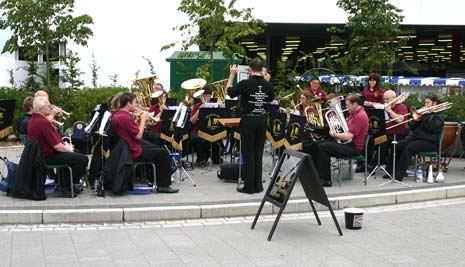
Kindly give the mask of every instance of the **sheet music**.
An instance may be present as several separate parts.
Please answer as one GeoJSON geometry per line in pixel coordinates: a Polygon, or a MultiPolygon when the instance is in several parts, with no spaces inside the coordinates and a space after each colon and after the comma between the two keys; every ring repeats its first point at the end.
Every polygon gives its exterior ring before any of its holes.
{"type": "Polygon", "coordinates": [[[184,104],[179,110],[181,110],[180,112],[180,116],[176,124],[176,128],[177,127],[183,128],[187,113],[187,108],[184,104]]]}
{"type": "Polygon", "coordinates": [[[177,108],[172,120],[173,120],[173,122],[177,124],[177,123],[179,119],[180,114],[182,106],[183,106],[183,102],[182,104],[181,102],[177,108]]]}
{"type": "Polygon", "coordinates": [[[104,129],[107,124],[109,119],[110,119],[111,116],[111,112],[107,111],[105,111],[105,112],[102,119],[98,132],[99,133],[101,134],[104,133],[104,129]]]}
{"type": "Polygon", "coordinates": [[[204,108],[217,108],[219,107],[218,103],[205,103],[203,107],[204,108]]]}
{"type": "Polygon", "coordinates": [[[89,132],[94,126],[100,114],[100,113],[96,111],[94,114],[94,115],[90,123],[85,127],[84,131],[87,133],[89,133],[89,132]]]}

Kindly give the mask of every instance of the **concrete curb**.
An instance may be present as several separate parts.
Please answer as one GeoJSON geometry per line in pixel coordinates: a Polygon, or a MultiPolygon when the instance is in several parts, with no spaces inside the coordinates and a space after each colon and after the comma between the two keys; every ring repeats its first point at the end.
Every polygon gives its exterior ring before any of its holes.
{"type": "MultiPolygon", "coordinates": [[[[73,209],[41,209],[19,210],[4,210],[0,211],[0,224],[30,224],[53,223],[84,223],[107,222],[144,221],[191,219],[231,217],[255,215],[261,202],[249,202],[233,204],[180,206],[158,207],[121,208],[73,209]]],[[[347,206],[356,207],[366,207],[386,205],[461,197],[465,197],[465,185],[422,189],[385,193],[376,193],[370,194],[329,198],[331,205],[334,210],[342,209],[347,206]]],[[[289,200],[284,212],[288,213],[307,212],[311,212],[311,207],[307,199],[289,200]]],[[[262,214],[275,214],[280,210],[267,202],[262,211],[262,214]]],[[[314,203],[317,210],[327,210],[327,208],[318,203],[314,203]]]]}

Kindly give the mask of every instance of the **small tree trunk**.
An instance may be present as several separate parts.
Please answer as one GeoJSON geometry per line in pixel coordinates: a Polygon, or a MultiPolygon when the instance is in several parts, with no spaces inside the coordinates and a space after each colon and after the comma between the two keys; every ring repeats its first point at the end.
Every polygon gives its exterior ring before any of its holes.
{"type": "Polygon", "coordinates": [[[210,76],[211,74],[210,81],[213,82],[214,80],[214,57],[213,59],[214,51],[213,46],[211,46],[210,51],[210,76]]]}

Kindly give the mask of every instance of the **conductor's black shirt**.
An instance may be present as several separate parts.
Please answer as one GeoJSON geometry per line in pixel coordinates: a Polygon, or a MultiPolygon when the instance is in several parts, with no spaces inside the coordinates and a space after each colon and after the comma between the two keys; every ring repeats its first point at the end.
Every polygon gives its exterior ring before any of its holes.
{"type": "Polygon", "coordinates": [[[242,115],[253,114],[262,115],[266,113],[265,106],[266,103],[271,102],[274,98],[273,86],[271,82],[267,81],[261,76],[251,76],[249,79],[240,81],[236,86],[229,88],[228,92],[229,96],[233,98],[240,95],[241,96],[240,103],[242,115]]]}

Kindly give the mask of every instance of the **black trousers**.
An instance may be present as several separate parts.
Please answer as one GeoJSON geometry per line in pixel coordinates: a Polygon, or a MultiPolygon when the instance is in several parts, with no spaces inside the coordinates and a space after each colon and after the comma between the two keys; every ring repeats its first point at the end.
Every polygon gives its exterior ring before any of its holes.
{"type": "Polygon", "coordinates": [[[161,148],[162,146],[162,141],[160,137],[160,132],[147,132],[144,137],[145,139],[156,146],[161,148]]]}
{"type": "Polygon", "coordinates": [[[402,180],[405,175],[406,169],[407,171],[412,156],[419,152],[438,151],[438,144],[430,141],[423,140],[419,140],[411,137],[407,137],[401,141],[396,145],[396,170],[395,179],[402,180]]]}
{"type": "MultiPolygon", "coordinates": [[[[54,164],[67,164],[71,167],[73,174],[73,183],[77,184],[84,175],[86,175],[86,170],[88,162],[88,158],[84,154],[73,152],[57,152],[51,156],[45,157],[46,163],[51,165],[54,164]]],[[[66,178],[65,181],[61,181],[65,186],[68,180],[66,178]]]]}
{"type": "Polygon", "coordinates": [[[141,140],[142,148],[142,154],[134,161],[146,161],[153,162],[156,167],[156,182],[157,186],[162,187],[166,187],[171,185],[170,168],[169,157],[169,153],[166,149],[160,148],[145,140],[141,140]]]}
{"type": "Polygon", "coordinates": [[[222,140],[219,140],[215,142],[210,142],[201,138],[198,137],[198,131],[192,131],[190,135],[190,140],[194,147],[196,151],[197,155],[197,161],[206,161],[210,158],[210,154],[211,154],[213,163],[216,164],[220,163],[221,153],[224,150],[224,146],[222,140]]]}
{"type": "Polygon", "coordinates": [[[262,177],[262,161],[264,146],[266,127],[266,119],[265,115],[244,115],[240,121],[241,141],[241,152],[243,160],[241,171],[241,177],[244,182],[244,188],[246,192],[251,193],[260,192],[263,190],[262,177]]]}
{"type": "Polygon", "coordinates": [[[328,139],[323,141],[316,141],[312,143],[310,151],[314,164],[318,171],[321,180],[325,180],[330,181],[331,179],[330,160],[331,156],[338,158],[347,158],[356,156],[362,153],[357,149],[353,143],[343,144],[338,143],[332,139],[328,139]]]}

